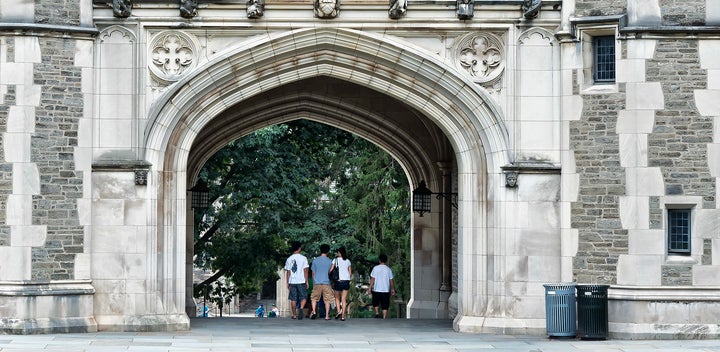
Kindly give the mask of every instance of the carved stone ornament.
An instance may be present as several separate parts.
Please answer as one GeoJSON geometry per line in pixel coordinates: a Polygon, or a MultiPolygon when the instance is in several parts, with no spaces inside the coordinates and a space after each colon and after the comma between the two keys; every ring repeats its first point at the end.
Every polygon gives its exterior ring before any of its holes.
{"type": "Polygon", "coordinates": [[[127,18],[132,14],[133,0],[113,0],[112,2],[113,12],[113,16],[119,18],[127,18]]]}
{"type": "Polygon", "coordinates": [[[523,16],[527,19],[531,19],[536,18],[539,13],[540,9],[542,5],[542,0],[524,0],[522,6],[523,16]]]}
{"type": "Polygon", "coordinates": [[[459,39],[455,51],[455,62],[459,69],[468,73],[476,83],[492,83],[498,80],[503,72],[505,64],[504,47],[500,38],[490,33],[472,33],[459,39]]]}
{"type": "Polygon", "coordinates": [[[474,0],[457,0],[457,18],[465,20],[474,18],[474,0]]]}
{"type": "Polygon", "coordinates": [[[316,17],[326,19],[335,18],[339,14],[340,8],[340,0],[314,0],[314,13],[316,17]]]}
{"type": "Polygon", "coordinates": [[[265,4],[264,0],[248,0],[247,5],[246,14],[248,19],[254,19],[261,18],[264,14],[264,10],[265,4]]]}
{"type": "Polygon", "coordinates": [[[504,173],[505,175],[505,182],[507,187],[509,188],[513,188],[517,186],[518,176],[518,172],[516,171],[508,171],[504,173]]]}
{"type": "Polygon", "coordinates": [[[135,184],[136,185],[147,185],[148,170],[134,170],[135,184]]]}
{"type": "Polygon", "coordinates": [[[192,18],[196,16],[198,12],[198,0],[180,0],[180,6],[179,8],[181,17],[186,18],[192,18]]]}
{"type": "Polygon", "coordinates": [[[183,74],[196,66],[197,61],[196,52],[197,54],[196,45],[191,37],[185,33],[174,31],[158,33],[152,40],[149,47],[150,51],[149,55],[150,57],[149,63],[150,69],[153,75],[160,80],[169,83],[177,81],[183,74]]]}
{"type": "Polygon", "coordinates": [[[390,0],[388,14],[390,19],[400,19],[406,14],[407,10],[407,0],[390,0]]]}

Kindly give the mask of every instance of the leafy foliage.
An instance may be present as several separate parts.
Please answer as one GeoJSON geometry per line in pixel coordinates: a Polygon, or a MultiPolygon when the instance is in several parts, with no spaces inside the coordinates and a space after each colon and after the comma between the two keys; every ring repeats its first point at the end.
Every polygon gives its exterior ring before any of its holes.
{"type": "MultiPolygon", "coordinates": [[[[410,224],[409,189],[407,178],[399,164],[380,148],[359,137],[333,127],[305,120],[296,121],[268,127],[232,142],[213,156],[204,166],[200,176],[208,183],[213,207],[195,213],[196,232],[195,239],[196,265],[224,275],[229,281],[235,293],[244,294],[258,291],[264,282],[277,279],[277,273],[288,254],[288,242],[296,240],[302,242],[304,253],[310,258],[319,255],[319,245],[326,242],[333,247],[346,246],[355,272],[366,281],[379,253],[388,254],[398,290],[404,299],[408,299],[409,281],[409,228],[410,224]]],[[[208,284],[221,275],[217,275],[200,286],[208,284]]]]}

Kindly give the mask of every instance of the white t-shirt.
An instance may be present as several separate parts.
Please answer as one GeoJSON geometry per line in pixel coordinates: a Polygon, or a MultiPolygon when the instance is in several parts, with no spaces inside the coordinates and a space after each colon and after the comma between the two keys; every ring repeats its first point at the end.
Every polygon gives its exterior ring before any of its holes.
{"type": "Polygon", "coordinates": [[[290,255],[286,261],[285,265],[285,269],[290,271],[289,284],[301,284],[305,283],[305,279],[304,268],[308,268],[309,264],[307,259],[304,255],[297,253],[290,255]]]}
{"type": "Polygon", "coordinates": [[[393,279],[393,274],[391,269],[387,265],[383,264],[379,264],[374,267],[371,272],[371,277],[375,278],[374,283],[374,287],[371,289],[375,292],[390,292],[390,280],[393,279]]]}
{"type": "Polygon", "coordinates": [[[345,259],[338,257],[334,259],[334,262],[339,269],[339,280],[342,281],[347,281],[351,280],[349,269],[351,267],[351,263],[349,259],[345,259]]]}

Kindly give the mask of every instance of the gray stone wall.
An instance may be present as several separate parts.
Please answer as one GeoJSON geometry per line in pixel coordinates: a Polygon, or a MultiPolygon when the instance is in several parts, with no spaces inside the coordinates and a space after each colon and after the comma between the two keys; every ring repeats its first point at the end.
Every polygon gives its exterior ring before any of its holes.
{"type": "Polygon", "coordinates": [[[33,225],[47,225],[47,238],[44,246],[32,249],[32,280],[53,280],[72,279],[75,255],[83,252],[83,228],[79,224],[76,200],[82,197],[82,173],[74,171],[74,148],[77,144],[78,130],[78,122],[83,113],[83,95],[81,91],[81,70],[74,65],[75,42],[69,39],[55,38],[41,38],[42,62],[35,65],[34,83],[42,86],[41,101],[36,110],[36,119],[35,132],[31,140],[32,161],[36,163],[40,174],[40,195],[33,196],[33,225]]]}
{"type": "Polygon", "coordinates": [[[697,40],[659,40],[653,60],[648,60],[646,77],[648,81],[660,82],[665,100],[665,109],[656,112],[654,131],[648,137],[648,166],[661,168],[665,183],[665,195],[703,196],[703,208],[710,209],[715,208],[715,179],[710,175],[707,157],[707,144],[713,142],[713,122],[711,117],[700,116],[695,105],[694,91],[707,88],[707,71],[700,68],[697,40]]]}
{"type": "Polygon", "coordinates": [[[619,214],[619,196],[625,194],[625,173],[620,164],[619,139],[616,129],[618,111],[624,109],[624,93],[611,94],[583,95],[584,106],[581,120],[570,122],[570,148],[574,151],[576,162],[576,169],[579,176],[579,201],[572,204],[571,213],[571,226],[579,231],[579,244],[573,267],[574,278],[581,283],[613,284],[616,280],[616,267],[619,254],[627,254],[628,248],[627,230],[622,229],[619,214]]]}
{"type": "Polygon", "coordinates": [[[662,286],[687,286],[692,285],[692,265],[688,264],[666,264],[662,266],[662,286]]]}
{"type": "Polygon", "coordinates": [[[80,0],[35,0],[35,22],[62,25],[80,25],[80,0]]]}
{"type": "Polygon", "coordinates": [[[596,16],[618,15],[626,13],[627,5],[627,0],[578,0],[576,3],[576,7],[575,16],[581,17],[596,16]]]}
{"type": "MultiPolygon", "coordinates": [[[[6,160],[4,152],[5,141],[3,139],[1,133],[7,131],[8,114],[10,106],[15,105],[15,86],[9,86],[5,95],[0,98],[0,133],[0,160],[3,161],[0,165],[0,209],[7,209],[8,194],[12,193],[12,164],[3,162],[6,160]]],[[[10,246],[10,231],[9,226],[0,226],[0,246],[10,246]]],[[[8,37],[4,39],[7,44],[8,50],[7,56],[0,59],[0,62],[8,62],[10,58],[14,57],[14,51],[11,53],[13,41],[12,37],[8,37]]],[[[0,211],[0,224],[6,224],[6,211],[0,211]]]]}
{"type": "Polygon", "coordinates": [[[706,0],[660,0],[661,13],[662,17],[662,24],[666,26],[674,26],[678,25],[687,26],[701,26],[705,25],[706,4],[706,0]]]}

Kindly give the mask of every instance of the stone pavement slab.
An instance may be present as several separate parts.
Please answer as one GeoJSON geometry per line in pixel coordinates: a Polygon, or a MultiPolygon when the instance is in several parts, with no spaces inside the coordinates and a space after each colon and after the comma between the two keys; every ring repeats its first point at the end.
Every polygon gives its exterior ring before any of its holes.
{"type": "Polygon", "coordinates": [[[362,319],[350,319],[346,321],[304,320],[300,321],[283,318],[194,318],[191,324],[191,331],[177,332],[154,332],[120,333],[104,332],[84,334],[14,335],[0,335],[0,352],[38,352],[42,351],[83,352],[149,351],[182,352],[222,352],[226,351],[273,352],[327,351],[348,352],[402,352],[406,351],[459,352],[477,351],[483,352],[720,352],[720,340],[618,340],[588,341],[573,339],[552,339],[542,336],[527,336],[459,333],[452,330],[452,322],[448,320],[362,319]]]}

